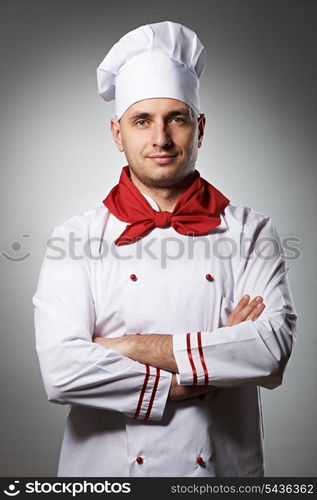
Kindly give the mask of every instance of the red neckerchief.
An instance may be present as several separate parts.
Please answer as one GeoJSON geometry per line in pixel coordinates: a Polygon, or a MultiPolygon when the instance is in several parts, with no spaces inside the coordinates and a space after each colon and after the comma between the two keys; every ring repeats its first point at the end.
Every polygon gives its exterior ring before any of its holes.
{"type": "Polygon", "coordinates": [[[196,169],[193,182],[179,198],[172,212],[154,210],[139,190],[131,181],[129,168],[127,164],[122,170],[119,183],[112,188],[107,196],[103,201],[104,205],[120,220],[129,224],[115,242],[117,246],[133,243],[147,234],[156,227],[161,228],[171,226],[179,233],[183,235],[202,235],[208,233],[221,223],[219,213],[231,202],[222,193],[200,176],[200,174],[196,169]]]}

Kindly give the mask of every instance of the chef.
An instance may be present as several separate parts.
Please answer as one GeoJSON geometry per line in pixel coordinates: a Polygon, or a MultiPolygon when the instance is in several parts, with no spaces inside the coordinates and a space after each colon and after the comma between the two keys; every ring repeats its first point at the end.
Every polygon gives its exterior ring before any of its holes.
{"type": "Polygon", "coordinates": [[[201,176],[195,165],[204,134],[205,116],[199,109],[199,79],[205,68],[205,50],[196,34],[181,24],[167,21],[139,27],[123,36],[111,49],[97,69],[98,91],[105,101],[115,100],[116,114],[110,124],[116,147],[126,156],[127,164],[122,168],[118,182],[97,207],[77,215],[57,225],[51,233],[34,297],[36,345],[44,385],[49,402],[70,406],[59,461],[57,476],[124,477],[147,476],[240,477],[265,475],[263,418],[260,391],[280,386],[296,337],[296,316],[288,281],[288,273],[277,230],[270,217],[243,206],[234,206],[227,197],[201,176]]]}

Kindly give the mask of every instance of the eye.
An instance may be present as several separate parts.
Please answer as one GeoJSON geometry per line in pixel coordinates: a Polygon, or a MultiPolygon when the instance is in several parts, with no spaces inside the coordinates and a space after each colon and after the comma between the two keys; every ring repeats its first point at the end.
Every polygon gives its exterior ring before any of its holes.
{"type": "Polygon", "coordinates": [[[143,119],[141,119],[137,121],[136,124],[137,125],[142,127],[143,126],[147,123],[147,120],[143,119]]]}
{"type": "Polygon", "coordinates": [[[182,117],[175,117],[171,120],[176,120],[178,123],[185,122],[185,119],[182,117]]]}

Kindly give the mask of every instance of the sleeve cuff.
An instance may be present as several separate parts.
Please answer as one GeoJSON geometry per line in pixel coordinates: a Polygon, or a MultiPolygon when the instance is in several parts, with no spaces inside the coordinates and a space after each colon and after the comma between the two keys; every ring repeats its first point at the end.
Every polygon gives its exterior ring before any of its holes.
{"type": "Polygon", "coordinates": [[[201,332],[197,332],[191,333],[173,335],[173,352],[178,368],[177,381],[179,385],[206,385],[211,382],[209,380],[209,375],[204,356],[201,337],[201,332]]]}
{"type": "Polygon", "coordinates": [[[145,365],[145,372],[143,384],[140,390],[138,397],[136,409],[133,418],[137,419],[158,421],[162,419],[167,401],[172,378],[172,373],[164,370],[147,365],[145,365]]]}

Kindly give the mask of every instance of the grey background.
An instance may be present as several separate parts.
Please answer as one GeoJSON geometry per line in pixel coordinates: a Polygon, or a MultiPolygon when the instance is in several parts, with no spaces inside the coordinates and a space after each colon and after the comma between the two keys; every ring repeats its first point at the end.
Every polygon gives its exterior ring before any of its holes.
{"type": "Polygon", "coordinates": [[[1,476],[55,476],[65,420],[69,407],[47,403],[35,350],[32,297],[35,291],[46,242],[54,226],[72,216],[100,204],[109,190],[117,181],[125,159],[115,148],[109,130],[109,121],[114,112],[114,103],[106,103],[97,95],[96,68],[112,45],[127,32],[143,24],[169,20],[182,23],[196,31],[207,51],[207,67],[201,81],[201,103],[207,119],[206,134],[197,165],[200,173],[228,196],[234,204],[247,205],[272,217],[282,237],[293,236],[301,239],[299,259],[289,261],[291,287],[299,319],[297,343],[285,374],[283,385],[272,391],[262,389],[264,411],[266,463],[268,476],[314,476],[316,472],[316,370],[315,287],[316,141],[316,0],[265,0],[125,1],[115,2],[96,0],[83,1],[1,0],[1,198],[1,341],[1,476]],[[22,262],[10,262],[7,257],[22,258],[22,262]]]}

